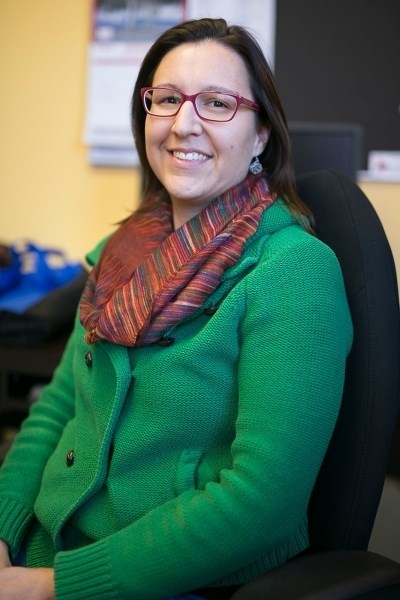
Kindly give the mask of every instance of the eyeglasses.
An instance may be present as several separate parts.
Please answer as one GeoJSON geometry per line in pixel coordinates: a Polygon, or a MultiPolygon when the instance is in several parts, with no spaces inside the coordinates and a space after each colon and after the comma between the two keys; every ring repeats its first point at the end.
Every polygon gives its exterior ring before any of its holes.
{"type": "Polygon", "coordinates": [[[191,101],[197,114],[201,119],[209,121],[224,122],[232,120],[236,114],[239,106],[243,105],[258,112],[260,108],[258,104],[239,95],[224,93],[217,91],[207,91],[189,95],[175,89],[159,87],[145,87],[141,89],[141,96],[144,108],[147,113],[153,116],[162,117],[172,117],[177,115],[185,101],[191,101]]]}

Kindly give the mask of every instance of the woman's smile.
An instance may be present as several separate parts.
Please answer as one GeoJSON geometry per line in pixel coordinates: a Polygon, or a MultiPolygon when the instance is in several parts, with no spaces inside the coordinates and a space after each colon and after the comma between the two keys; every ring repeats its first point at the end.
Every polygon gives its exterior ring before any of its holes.
{"type": "Polygon", "coordinates": [[[178,159],[183,161],[190,162],[202,162],[206,161],[209,157],[205,154],[194,151],[187,152],[181,151],[172,151],[173,156],[178,159]]]}

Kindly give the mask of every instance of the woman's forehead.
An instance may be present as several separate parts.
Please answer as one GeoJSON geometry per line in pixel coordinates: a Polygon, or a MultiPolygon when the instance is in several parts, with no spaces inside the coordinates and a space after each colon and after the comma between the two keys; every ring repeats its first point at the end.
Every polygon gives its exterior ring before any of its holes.
{"type": "Polygon", "coordinates": [[[237,91],[243,93],[249,90],[249,78],[246,66],[242,58],[237,52],[214,40],[206,40],[199,42],[187,42],[172,49],[164,56],[155,72],[152,84],[158,86],[166,84],[178,87],[183,84],[185,88],[195,88],[192,93],[202,90],[214,88],[229,91],[237,91]]]}

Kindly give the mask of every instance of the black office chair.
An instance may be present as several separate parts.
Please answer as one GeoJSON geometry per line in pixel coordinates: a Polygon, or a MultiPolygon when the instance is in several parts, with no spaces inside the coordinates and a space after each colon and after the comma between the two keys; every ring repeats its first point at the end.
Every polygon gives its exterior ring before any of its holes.
{"type": "Polygon", "coordinates": [[[392,254],[382,226],[371,204],[358,186],[345,176],[333,171],[320,171],[301,176],[297,181],[299,194],[315,214],[317,235],[335,251],[343,271],[354,327],[354,344],[348,360],[342,406],[337,425],[314,490],[309,509],[311,547],[308,552],[237,590],[231,600],[400,600],[400,564],[367,550],[386,474],[393,432],[399,407],[400,351],[399,303],[396,277],[392,254]]]}

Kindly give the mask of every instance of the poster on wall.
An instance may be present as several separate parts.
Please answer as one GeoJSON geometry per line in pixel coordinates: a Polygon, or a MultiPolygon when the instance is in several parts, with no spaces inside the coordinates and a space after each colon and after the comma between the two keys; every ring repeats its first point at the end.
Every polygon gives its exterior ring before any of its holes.
{"type": "Polygon", "coordinates": [[[189,18],[212,17],[224,17],[230,22],[238,23],[250,28],[260,43],[271,65],[273,61],[275,26],[275,0],[231,0],[172,0],[93,0],[91,38],[88,50],[88,64],[84,142],[88,147],[89,163],[94,166],[136,167],[138,161],[130,126],[130,102],[137,74],[146,51],[160,34],[168,28],[189,18]]]}
{"type": "Polygon", "coordinates": [[[185,0],[97,0],[93,2],[91,40],[88,51],[88,68],[84,141],[89,148],[89,164],[100,166],[137,166],[137,158],[130,126],[130,104],[133,88],[140,65],[147,50],[153,42],[165,29],[182,21],[185,17],[185,0]]]}

